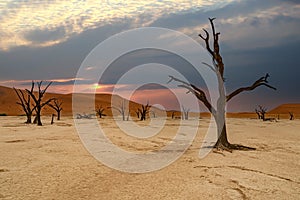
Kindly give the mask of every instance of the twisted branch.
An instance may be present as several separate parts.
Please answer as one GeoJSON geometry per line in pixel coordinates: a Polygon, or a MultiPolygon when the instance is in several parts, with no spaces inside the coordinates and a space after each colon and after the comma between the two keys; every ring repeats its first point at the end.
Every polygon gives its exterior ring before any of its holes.
{"type": "Polygon", "coordinates": [[[172,76],[168,76],[170,77],[170,81],[169,79],[168,83],[172,81],[178,82],[183,84],[177,86],[180,87],[187,89],[189,91],[186,93],[190,93],[189,92],[195,95],[197,99],[201,101],[211,113],[215,114],[216,112],[216,111],[212,106],[211,104],[207,99],[205,92],[199,88],[194,85],[181,80],[172,76]]]}
{"type": "Polygon", "coordinates": [[[246,87],[242,87],[236,90],[230,94],[226,96],[226,100],[227,102],[233,98],[235,96],[241,93],[241,92],[254,90],[256,88],[260,86],[265,86],[270,88],[274,90],[276,90],[276,88],[268,84],[268,80],[267,80],[270,76],[267,72],[267,74],[256,81],[250,86],[246,87]]]}

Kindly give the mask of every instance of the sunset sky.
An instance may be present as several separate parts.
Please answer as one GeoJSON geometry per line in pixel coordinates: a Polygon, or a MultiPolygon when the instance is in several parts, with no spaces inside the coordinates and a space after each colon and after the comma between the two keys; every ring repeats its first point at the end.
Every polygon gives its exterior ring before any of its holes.
{"type": "MultiPolygon", "coordinates": [[[[101,42],[113,35],[130,29],[144,27],[163,27],[184,33],[203,44],[198,35],[204,28],[208,28],[208,17],[216,17],[215,23],[217,28],[221,33],[220,45],[225,65],[226,88],[229,92],[241,86],[247,86],[267,72],[271,75],[269,82],[279,90],[275,91],[262,87],[252,92],[243,94],[235,98],[228,106],[229,111],[252,111],[259,104],[272,108],[283,103],[300,103],[300,47],[300,2],[296,0],[228,0],[222,1],[216,0],[188,1],[172,0],[148,1],[138,1],[128,0],[124,1],[104,0],[95,1],[83,0],[65,0],[57,1],[27,0],[18,1],[0,0],[0,85],[12,87],[26,88],[32,80],[50,80],[55,82],[48,92],[65,93],[71,93],[73,83],[80,65],[92,49],[101,42]]],[[[120,69],[125,66],[155,62],[171,65],[185,65],[173,56],[159,52],[140,52],[139,57],[134,60],[132,55],[128,55],[126,59],[120,59],[114,63],[116,69],[120,69]],[[164,62],[167,58],[168,62],[164,62]]],[[[95,88],[100,92],[110,92],[115,82],[113,73],[108,73],[102,84],[88,80],[81,79],[82,92],[88,92],[95,88]]],[[[144,90],[156,91],[152,98],[163,97],[163,88],[150,88],[144,90]]],[[[124,93],[132,86],[124,84],[116,87],[123,88],[124,93]]],[[[144,102],[145,98],[141,94],[140,100],[144,102]]],[[[165,82],[169,81],[167,76],[165,82]]]]}

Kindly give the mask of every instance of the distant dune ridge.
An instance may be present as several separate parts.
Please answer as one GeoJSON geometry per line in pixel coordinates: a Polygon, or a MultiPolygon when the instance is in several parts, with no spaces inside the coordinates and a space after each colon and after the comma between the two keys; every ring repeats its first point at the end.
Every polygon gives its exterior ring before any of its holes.
{"type": "MultiPolygon", "coordinates": [[[[12,88],[0,86],[0,113],[6,113],[4,114],[15,116],[24,114],[20,106],[16,104],[18,100],[17,96],[12,88]]],[[[267,112],[267,114],[271,115],[274,117],[279,115],[280,117],[285,118],[289,117],[289,112],[292,112],[295,116],[300,114],[300,103],[298,104],[283,104],[267,112]]],[[[44,98],[47,99],[53,97],[59,99],[63,101],[63,107],[62,116],[72,116],[72,94],[66,94],[46,93],[44,98]]],[[[111,102],[112,94],[96,94],[96,101],[95,105],[103,106],[106,110],[104,113],[111,116],[111,109],[107,109],[107,107],[111,106],[111,102]]],[[[242,118],[252,118],[256,117],[256,114],[252,112],[245,112],[241,113],[227,113],[227,117],[242,118]]],[[[140,107],[140,104],[130,101],[130,103],[131,116],[137,108],[140,107]]],[[[43,110],[43,114],[50,115],[56,112],[51,108],[46,106],[43,110]]],[[[82,94],[82,98],[91,98],[91,94],[82,94]]],[[[200,115],[204,117],[210,116],[207,112],[200,115]]],[[[120,98],[120,102],[123,100],[120,96],[115,98],[120,98]]],[[[93,113],[93,109],[91,109],[89,113],[93,113]]],[[[171,116],[171,111],[167,113],[171,116]]]]}
{"type": "MultiPolygon", "coordinates": [[[[12,88],[5,87],[0,85],[0,113],[4,113],[11,116],[23,115],[24,113],[22,109],[16,102],[19,101],[17,96],[12,88]]],[[[62,107],[63,107],[62,116],[69,116],[73,115],[72,110],[72,94],[64,94],[50,93],[46,93],[44,97],[44,101],[50,98],[57,98],[63,102],[62,107]]],[[[110,108],[111,104],[112,94],[96,94],[95,101],[95,106],[101,106],[105,109],[104,113],[107,115],[113,115],[110,108]]],[[[141,105],[135,102],[130,101],[129,105],[132,115],[141,105]]],[[[45,115],[50,115],[56,113],[51,107],[45,106],[42,112],[45,115]]],[[[91,98],[93,94],[79,94],[80,98],[91,98]]],[[[118,96],[114,96],[116,102],[122,102],[122,98],[118,96]]],[[[84,111],[88,114],[93,113],[95,108],[91,108],[87,111],[84,111]]]]}

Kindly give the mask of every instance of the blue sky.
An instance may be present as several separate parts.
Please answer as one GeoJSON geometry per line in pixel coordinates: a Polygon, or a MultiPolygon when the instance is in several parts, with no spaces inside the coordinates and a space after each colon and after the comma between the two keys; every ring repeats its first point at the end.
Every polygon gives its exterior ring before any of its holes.
{"type": "MultiPolygon", "coordinates": [[[[238,87],[248,85],[267,72],[271,74],[270,83],[279,89],[275,91],[264,88],[260,88],[253,92],[243,94],[233,99],[227,108],[234,111],[247,111],[252,110],[259,104],[271,108],[282,103],[300,103],[300,81],[299,77],[300,49],[300,3],[295,0],[239,0],[219,1],[215,0],[191,1],[175,1],[170,0],[152,1],[74,1],[48,1],[25,0],[21,1],[0,1],[0,85],[23,87],[31,80],[54,80],[56,85],[52,87],[52,91],[57,92],[67,93],[72,91],[71,85],[82,62],[89,52],[98,44],[113,35],[133,28],[146,27],[162,27],[172,29],[186,34],[202,44],[202,40],[197,36],[203,28],[208,28],[208,17],[216,17],[215,26],[221,33],[221,51],[226,67],[225,71],[226,85],[229,92],[238,87]]],[[[139,57],[138,64],[141,60],[148,61],[161,59],[162,55],[153,53],[146,56],[152,58],[139,57]]],[[[178,63],[178,59],[165,55],[168,59],[170,65],[178,63]]],[[[108,83],[99,89],[109,91],[113,83],[108,83]]],[[[82,79],[84,87],[95,84],[82,79]]],[[[113,78],[113,73],[107,73],[107,79],[113,78]]]]}

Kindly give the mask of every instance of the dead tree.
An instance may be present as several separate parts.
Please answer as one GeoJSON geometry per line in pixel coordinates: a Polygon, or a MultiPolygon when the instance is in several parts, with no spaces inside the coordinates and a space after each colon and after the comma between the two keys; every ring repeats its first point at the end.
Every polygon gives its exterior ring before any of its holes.
{"type": "Polygon", "coordinates": [[[260,115],[260,119],[263,119],[261,120],[266,121],[265,115],[267,112],[267,108],[264,107],[260,105],[257,107],[259,108],[258,111],[260,115]]]}
{"type": "Polygon", "coordinates": [[[291,112],[289,112],[290,118],[290,120],[294,120],[294,114],[291,112]]]}
{"type": "Polygon", "coordinates": [[[255,111],[258,117],[258,119],[262,119],[261,116],[260,111],[257,109],[255,109],[255,111]]]}
{"type": "Polygon", "coordinates": [[[149,112],[149,110],[151,107],[148,102],[146,105],[141,105],[141,108],[138,109],[140,113],[141,118],[140,116],[140,121],[142,121],[146,120],[146,117],[149,112]]]}
{"type": "MultiPolygon", "coordinates": [[[[36,114],[37,125],[40,126],[42,126],[41,117],[41,112],[43,107],[48,104],[53,100],[56,98],[51,98],[44,102],[42,102],[44,95],[46,91],[52,83],[53,82],[49,82],[44,89],[41,88],[42,86],[43,81],[39,81],[41,82],[37,82],[38,90],[37,92],[37,96],[35,96],[35,93],[33,91],[26,89],[27,92],[31,97],[34,101],[34,105],[36,114]]],[[[33,84],[34,86],[34,82],[32,82],[33,84]]]]}
{"type": "Polygon", "coordinates": [[[227,137],[227,133],[225,117],[225,109],[226,103],[230,101],[234,97],[243,92],[247,91],[251,91],[255,89],[260,86],[265,86],[272,89],[276,90],[277,89],[268,84],[268,80],[269,74],[263,76],[257,80],[251,85],[246,87],[242,87],[236,90],[231,93],[226,95],[224,84],[225,77],[224,76],[224,70],[225,68],[222,57],[220,53],[219,41],[220,33],[215,31],[215,27],[213,22],[215,18],[209,18],[209,20],[212,32],[212,36],[206,29],[203,29],[205,35],[199,34],[199,37],[204,41],[207,51],[211,55],[213,64],[211,65],[204,63],[205,67],[209,67],[216,75],[218,83],[219,88],[218,89],[219,97],[217,100],[217,105],[213,106],[211,102],[207,99],[206,94],[202,89],[198,87],[193,84],[186,82],[172,76],[170,76],[170,81],[175,81],[180,83],[179,87],[185,88],[196,97],[199,101],[203,103],[210,112],[214,118],[217,125],[218,139],[213,147],[224,150],[232,151],[233,149],[242,150],[253,150],[256,148],[246,147],[242,145],[232,144],[228,141],[227,137]],[[213,48],[211,48],[211,37],[213,42],[213,48]]]}
{"type": "MultiPolygon", "coordinates": [[[[122,120],[125,121],[126,115],[126,109],[125,100],[124,98],[121,102],[121,105],[118,107],[112,106],[107,108],[109,108],[114,109],[118,111],[121,115],[122,116],[122,120]]],[[[130,113],[128,108],[128,110],[128,116],[130,113]]],[[[129,117],[127,117],[127,122],[129,119],[129,117]]]]}
{"type": "Polygon", "coordinates": [[[153,115],[153,118],[156,118],[156,114],[155,111],[152,110],[152,111],[149,112],[153,115]]]}
{"type": "Polygon", "coordinates": [[[189,118],[189,113],[190,109],[186,108],[183,106],[182,107],[182,112],[183,110],[182,115],[182,119],[184,120],[188,120],[189,118]]]}
{"type": "MultiPolygon", "coordinates": [[[[32,115],[35,108],[34,105],[32,108],[31,102],[31,98],[29,94],[25,95],[23,91],[20,89],[13,88],[19,99],[19,102],[16,102],[17,104],[21,106],[26,115],[27,119],[25,123],[29,124],[32,123],[32,115]]],[[[34,83],[32,83],[30,91],[33,92],[34,87],[34,83]]]]}
{"type": "Polygon", "coordinates": [[[63,111],[62,104],[64,102],[57,100],[59,99],[54,99],[52,104],[50,101],[48,104],[49,108],[50,107],[56,111],[57,113],[57,120],[60,120],[61,114],[62,109],[63,111]]]}
{"type": "Polygon", "coordinates": [[[175,114],[174,110],[171,115],[171,118],[174,119],[175,115],[175,114]]]}
{"type": "Polygon", "coordinates": [[[138,108],[135,112],[137,116],[138,119],[140,119],[140,110],[138,108]]]}
{"type": "Polygon", "coordinates": [[[104,108],[101,106],[97,106],[95,111],[96,113],[99,117],[99,118],[103,118],[101,117],[106,116],[104,113],[105,108],[104,108]]]}
{"type": "Polygon", "coordinates": [[[51,125],[54,124],[54,120],[55,114],[52,114],[51,123],[51,125]]]}

